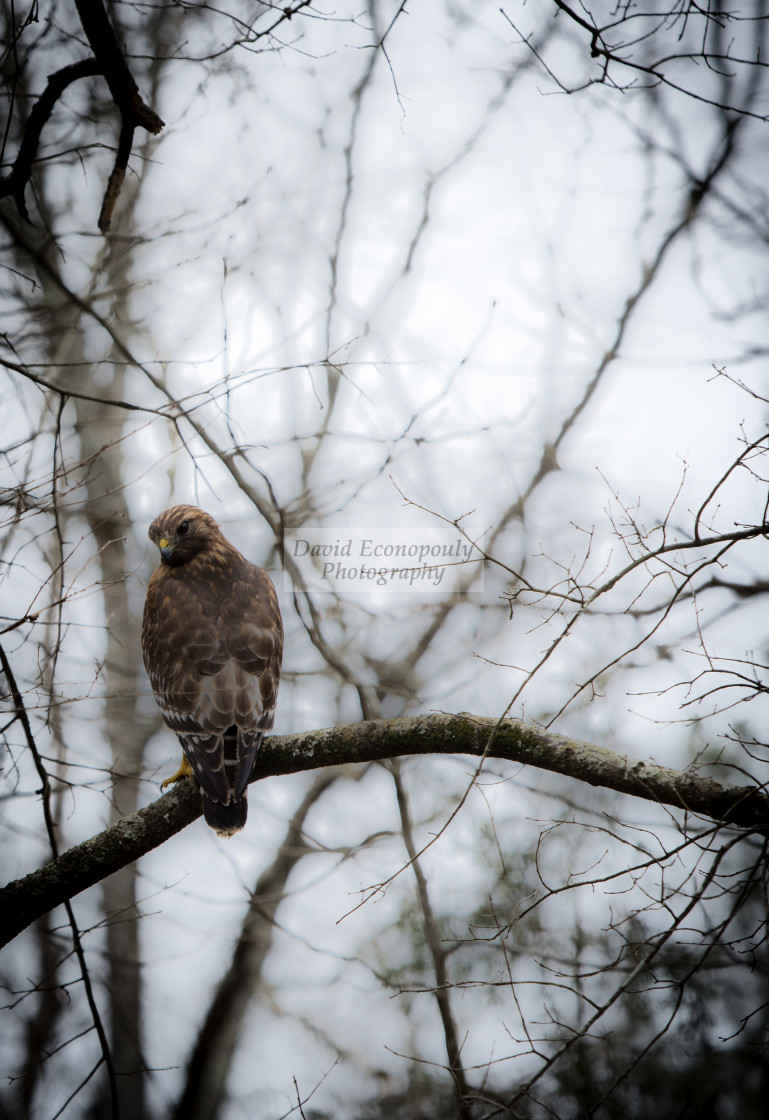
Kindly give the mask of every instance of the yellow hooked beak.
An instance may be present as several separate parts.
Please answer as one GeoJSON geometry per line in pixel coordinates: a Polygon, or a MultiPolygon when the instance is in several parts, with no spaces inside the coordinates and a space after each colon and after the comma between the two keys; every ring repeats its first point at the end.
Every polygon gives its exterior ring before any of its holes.
{"type": "Polygon", "coordinates": [[[169,561],[175,549],[175,543],[170,542],[167,538],[162,538],[158,540],[158,546],[161,553],[161,557],[163,561],[169,561]]]}

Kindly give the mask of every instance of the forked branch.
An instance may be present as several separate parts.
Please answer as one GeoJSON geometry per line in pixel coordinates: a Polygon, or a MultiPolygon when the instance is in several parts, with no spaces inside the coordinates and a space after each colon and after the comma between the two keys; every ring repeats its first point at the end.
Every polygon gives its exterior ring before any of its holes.
{"type": "Polygon", "coordinates": [[[152,134],[159,134],[165,123],[142,98],[123,51],[120,47],[102,0],[76,0],[77,11],[93,55],[63,68],[50,76],[45,89],[33,107],[27,120],[18,153],[9,174],[0,180],[0,198],[11,195],[20,214],[25,220],[29,219],[25,196],[43,130],[55,106],[69,85],[83,77],[102,75],[107,83],[113,101],[121,116],[120,136],[114,165],[105,193],[99,219],[99,228],[103,233],[109,229],[115,204],[123,182],[132,146],[135,129],[139,126],[152,134]]]}

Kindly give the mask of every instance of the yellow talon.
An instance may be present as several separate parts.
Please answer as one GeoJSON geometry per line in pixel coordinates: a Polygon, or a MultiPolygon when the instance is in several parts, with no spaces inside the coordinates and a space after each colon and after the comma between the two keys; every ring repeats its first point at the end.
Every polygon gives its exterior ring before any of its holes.
{"type": "Polygon", "coordinates": [[[194,777],[193,772],[185,755],[183,755],[182,760],[177,771],[171,776],[162,781],[160,789],[164,789],[168,786],[177,782],[185,777],[194,777]]]}

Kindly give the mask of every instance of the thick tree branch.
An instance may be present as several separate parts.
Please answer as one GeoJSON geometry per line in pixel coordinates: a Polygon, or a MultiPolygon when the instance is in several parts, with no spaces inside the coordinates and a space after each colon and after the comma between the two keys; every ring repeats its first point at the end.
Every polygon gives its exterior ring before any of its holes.
{"type": "MultiPolygon", "coordinates": [[[[416,717],[369,721],[300,734],[270,737],[264,745],[252,780],[330,766],[373,761],[407,755],[444,754],[500,758],[532,766],[753,831],[769,833],[769,796],[755,786],[728,786],[688,771],[678,771],[641,761],[516,720],[436,713],[416,717]]],[[[100,834],[67,851],[51,863],[0,890],[0,947],[8,942],[37,918],[166,841],[201,815],[200,797],[194,783],[187,778],[147,807],[125,817],[100,834]]]]}
{"type": "Polygon", "coordinates": [[[115,205],[123,183],[133,143],[135,128],[140,127],[155,135],[163,129],[165,123],[154,110],[144,102],[113,28],[102,0],[75,0],[79,18],[94,56],[75,62],[50,75],[45,89],[33,107],[27,121],[18,154],[9,175],[0,179],[0,198],[11,194],[20,214],[27,221],[29,217],[24,196],[26,186],[30,179],[42,132],[57,102],[70,84],[82,77],[102,75],[107,83],[114,103],[121,116],[121,130],[114,166],[105,192],[98,226],[103,233],[109,230],[115,205]]]}
{"type": "Polygon", "coordinates": [[[114,102],[120,112],[124,122],[129,122],[135,127],[141,127],[153,134],[160,132],[164,126],[164,122],[143,100],[118,41],[102,0],[75,0],[79,18],[95,57],[100,65],[114,102]]]}

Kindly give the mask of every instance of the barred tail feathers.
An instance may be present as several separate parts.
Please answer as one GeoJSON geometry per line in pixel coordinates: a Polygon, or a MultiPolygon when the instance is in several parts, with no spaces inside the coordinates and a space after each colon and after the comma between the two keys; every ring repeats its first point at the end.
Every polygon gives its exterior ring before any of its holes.
{"type": "Polygon", "coordinates": [[[201,787],[201,796],[204,818],[206,822],[216,833],[220,838],[228,838],[243,829],[247,819],[248,806],[247,795],[245,791],[239,800],[224,804],[211,798],[201,787]]]}
{"type": "Polygon", "coordinates": [[[247,787],[263,736],[263,730],[241,730],[233,725],[222,734],[206,733],[179,735],[185,755],[200,785],[205,822],[222,837],[229,837],[243,828],[247,818],[247,787]]]}

